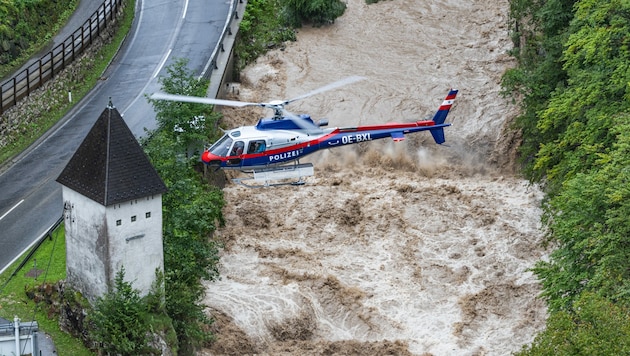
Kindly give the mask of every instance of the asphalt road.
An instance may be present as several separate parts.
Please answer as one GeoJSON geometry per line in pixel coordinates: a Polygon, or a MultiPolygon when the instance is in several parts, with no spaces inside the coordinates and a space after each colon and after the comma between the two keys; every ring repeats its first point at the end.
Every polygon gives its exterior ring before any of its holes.
{"type": "MultiPolygon", "coordinates": [[[[155,129],[155,113],[144,96],[159,90],[158,77],[165,74],[165,68],[177,58],[188,57],[190,69],[199,74],[206,66],[220,39],[224,26],[230,17],[232,0],[137,0],[134,25],[118,54],[104,74],[101,82],[54,128],[38,142],[18,157],[14,163],[0,175],[0,272],[4,270],[47,231],[62,216],[63,208],[61,185],[55,181],[89,130],[111,99],[136,137],[144,136],[145,128],[155,129]]],[[[70,33],[84,21],[79,19],[82,12],[88,18],[102,1],[82,0],[80,7],[71,19],[70,33]]]]}

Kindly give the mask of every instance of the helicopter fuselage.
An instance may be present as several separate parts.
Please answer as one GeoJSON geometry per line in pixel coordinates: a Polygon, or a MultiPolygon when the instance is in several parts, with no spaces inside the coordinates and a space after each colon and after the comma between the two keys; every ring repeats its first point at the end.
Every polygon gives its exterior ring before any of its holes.
{"type": "MultiPolygon", "coordinates": [[[[423,120],[410,123],[391,123],[379,125],[323,129],[327,124],[327,120],[316,123],[307,115],[294,115],[284,109],[285,105],[323,92],[363,80],[365,77],[351,76],[329,84],[292,99],[257,103],[160,93],[153,93],[152,99],[238,107],[256,106],[274,110],[273,118],[260,119],[256,126],[246,126],[227,131],[224,136],[202,154],[201,159],[207,165],[228,169],[268,172],[279,166],[298,160],[321,149],[326,149],[391,137],[395,141],[404,140],[405,134],[428,130],[437,144],[445,143],[444,127],[450,126],[445,121],[459,90],[451,88],[431,120],[423,120]]],[[[284,170],[288,167],[278,167],[278,170],[284,170]]]]}
{"type": "MultiPolygon", "coordinates": [[[[297,115],[283,116],[279,106],[274,117],[260,119],[256,126],[246,126],[227,131],[225,135],[202,154],[201,158],[204,163],[226,169],[253,170],[281,165],[298,160],[321,149],[326,149],[391,137],[395,141],[404,140],[406,134],[422,131],[429,131],[437,144],[445,143],[444,128],[451,125],[445,121],[459,90],[451,89],[431,120],[424,120],[408,123],[390,123],[379,125],[337,128],[321,128],[327,125],[327,119],[316,123],[307,115],[297,115]]],[[[243,105],[254,105],[249,102],[243,105]]]]}
{"type": "MultiPolygon", "coordinates": [[[[451,124],[437,124],[432,120],[419,121],[412,123],[393,123],[380,125],[323,129],[318,132],[313,132],[307,129],[302,129],[295,124],[295,118],[283,118],[279,119],[261,119],[256,126],[246,126],[227,131],[225,135],[205,152],[202,156],[202,161],[209,165],[229,169],[249,170],[285,164],[302,158],[319,150],[337,147],[391,137],[396,141],[404,140],[404,134],[427,130],[441,130],[451,124]]],[[[307,116],[302,114],[299,119],[306,120],[312,120],[307,116]]]]}

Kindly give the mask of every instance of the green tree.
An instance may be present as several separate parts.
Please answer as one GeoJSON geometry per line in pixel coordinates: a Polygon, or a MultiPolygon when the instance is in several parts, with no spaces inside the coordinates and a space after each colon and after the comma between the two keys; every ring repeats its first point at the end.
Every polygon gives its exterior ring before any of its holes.
{"type": "Polygon", "coordinates": [[[556,196],[550,199],[545,215],[548,222],[550,238],[559,245],[552,253],[548,262],[538,262],[535,271],[542,281],[544,288],[543,296],[547,298],[551,311],[567,309],[582,291],[591,291],[618,303],[630,306],[630,271],[627,267],[627,262],[630,258],[630,246],[628,239],[630,232],[630,169],[630,113],[617,118],[614,125],[611,129],[616,141],[608,152],[598,154],[594,167],[588,173],[579,173],[564,183],[562,191],[556,196]]]}
{"type": "Polygon", "coordinates": [[[168,192],[163,197],[164,275],[167,313],[172,320],[179,342],[180,351],[186,354],[201,343],[211,340],[212,336],[203,330],[212,322],[205,315],[201,301],[206,292],[201,280],[213,280],[219,277],[218,268],[219,252],[218,245],[210,238],[217,225],[223,223],[221,211],[224,203],[222,192],[217,188],[209,185],[201,179],[200,175],[194,168],[192,161],[178,159],[176,153],[177,146],[171,139],[170,135],[161,130],[154,134],[149,142],[145,144],[145,149],[153,164],[167,186],[168,192]]]}
{"type": "Polygon", "coordinates": [[[546,330],[537,335],[533,343],[524,347],[517,355],[522,356],[595,356],[626,355],[630,354],[630,312],[594,294],[585,293],[573,304],[571,310],[563,311],[554,313],[548,318],[546,330]]]}
{"type": "Polygon", "coordinates": [[[522,355],[591,355],[628,354],[630,291],[630,271],[627,266],[630,255],[630,183],[630,57],[630,2],[623,0],[538,1],[532,0],[513,0],[511,4],[516,58],[520,61],[518,68],[508,71],[503,78],[504,89],[522,101],[523,113],[516,121],[524,136],[522,150],[526,173],[530,179],[544,182],[546,196],[544,222],[548,229],[548,242],[555,248],[548,261],[539,261],[534,270],[543,285],[543,297],[547,300],[551,314],[545,331],[537,336],[536,342],[522,351],[522,355]]]}
{"type": "Polygon", "coordinates": [[[124,281],[124,268],[117,272],[114,282],[114,288],[96,301],[90,319],[94,328],[90,333],[91,337],[98,345],[98,349],[108,355],[159,355],[160,351],[148,347],[150,327],[147,318],[147,307],[140,297],[138,291],[133,289],[131,283],[124,281]]]}
{"type": "Polygon", "coordinates": [[[562,58],[564,62],[563,70],[569,75],[567,86],[554,92],[546,108],[540,111],[537,126],[543,137],[548,137],[541,144],[534,167],[541,175],[545,175],[551,185],[552,193],[559,188],[563,181],[570,178],[578,172],[587,172],[594,164],[599,154],[608,151],[615,140],[610,130],[613,125],[613,117],[628,110],[630,106],[630,85],[630,53],[627,48],[630,43],[630,2],[618,0],[607,1],[583,0],[575,4],[575,16],[570,26],[570,34],[567,39],[562,58]]]}
{"type": "Polygon", "coordinates": [[[282,11],[279,0],[249,0],[239,28],[239,40],[235,43],[236,77],[238,77],[238,71],[242,70],[246,65],[256,60],[257,58],[271,49],[281,47],[285,41],[296,41],[296,32],[277,14],[282,11]]]}
{"type": "Polygon", "coordinates": [[[343,14],[346,8],[346,4],[339,0],[281,0],[284,20],[289,26],[296,28],[302,27],[302,23],[311,23],[316,26],[320,26],[333,23],[335,19],[343,14]]]}
{"type": "Polygon", "coordinates": [[[555,0],[547,1],[525,0],[511,0],[510,5],[510,27],[513,41],[515,45],[512,53],[518,61],[518,67],[507,70],[502,79],[502,84],[505,95],[511,95],[521,103],[521,114],[516,118],[515,127],[523,132],[523,141],[519,150],[525,174],[530,178],[538,182],[544,178],[544,172],[534,169],[535,158],[541,143],[553,141],[555,132],[542,133],[538,126],[539,112],[545,109],[549,100],[553,93],[567,85],[567,75],[562,66],[562,57],[563,45],[568,35],[569,25],[573,15],[572,7],[576,0],[555,0]]]}
{"type": "MultiPolygon", "coordinates": [[[[213,106],[205,104],[148,99],[156,111],[156,118],[159,127],[175,144],[180,155],[184,153],[188,156],[198,155],[203,148],[203,144],[216,135],[217,123],[221,116],[213,111],[213,106]]],[[[188,60],[184,58],[180,58],[166,68],[168,75],[159,79],[162,91],[166,93],[201,97],[205,97],[209,83],[206,79],[197,79],[192,72],[187,68],[188,60]]]]}
{"type": "MultiPolygon", "coordinates": [[[[220,116],[208,111],[208,106],[183,103],[165,103],[161,101],[151,100],[156,110],[160,128],[142,142],[146,153],[169,190],[163,196],[164,281],[165,291],[165,309],[172,322],[177,335],[180,354],[192,354],[195,347],[212,339],[212,335],[206,332],[206,326],[213,322],[204,314],[204,307],[201,302],[206,290],[201,281],[218,279],[218,270],[219,250],[218,245],[211,237],[218,224],[223,224],[223,219],[221,210],[224,204],[222,192],[204,181],[196,168],[199,163],[199,156],[188,159],[181,159],[181,150],[187,146],[183,143],[202,139],[206,140],[215,131],[207,127],[202,131],[189,130],[177,131],[172,129],[177,125],[185,124],[188,117],[199,115],[201,109],[205,118],[212,118],[204,122],[213,126],[220,116]]],[[[185,61],[181,60],[166,68],[171,77],[160,79],[165,93],[202,96],[208,83],[198,81],[185,69],[185,61]]]]}

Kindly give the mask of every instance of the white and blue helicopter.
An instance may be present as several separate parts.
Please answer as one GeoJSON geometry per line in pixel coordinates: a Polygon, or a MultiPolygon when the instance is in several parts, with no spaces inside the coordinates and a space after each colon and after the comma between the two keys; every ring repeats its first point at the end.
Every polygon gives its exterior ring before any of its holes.
{"type": "Polygon", "coordinates": [[[215,143],[202,153],[201,160],[207,165],[223,169],[238,170],[254,174],[254,179],[270,185],[268,181],[291,178],[300,178],[295,184],[304,184],[302,177],[313,175],[312,164],[299,164],[300,159],[319,150],[326,149],[391,137],[395,141],[405,140],[405,134],[423,131],[429,131],[438,145],[445,142],[444,128],[452,124],[444,123],[459,90],[451,88],[432,119],[405,123],[388,123],[377,125],[325,128],[329,124],[326,119],[316,122],[308,115],[303,114],[297,115],[284,110],[286,105],[304,98],[365,79],[366,78],[355,76],[345,78],[289,100],[276,100],[264,103],[256,103],[158,93],[152,95],[152,99],[199,103],[214,105],[238,107],[255,106],[272,109],[274,113],[273,117],[259,119],[255,126],[245,126],[229,130],[215,143]]]}

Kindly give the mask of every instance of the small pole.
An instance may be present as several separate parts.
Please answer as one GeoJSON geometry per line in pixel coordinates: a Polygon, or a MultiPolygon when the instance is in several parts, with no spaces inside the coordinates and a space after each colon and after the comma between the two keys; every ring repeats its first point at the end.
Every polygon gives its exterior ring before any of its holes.
{"type": "Polygon", "coordinates": [[[15,351],[16,349],[15,355],[20,355],[20,340],[19,325],[20,319],[16,316],[14,316],[14,320],[15,338],[15,351]]]}
{"type": "Polygon", "coordinates": [[[71,91],[68,91],[68,98],[70,104],[72,101],[72,95],[71,91]]]}

